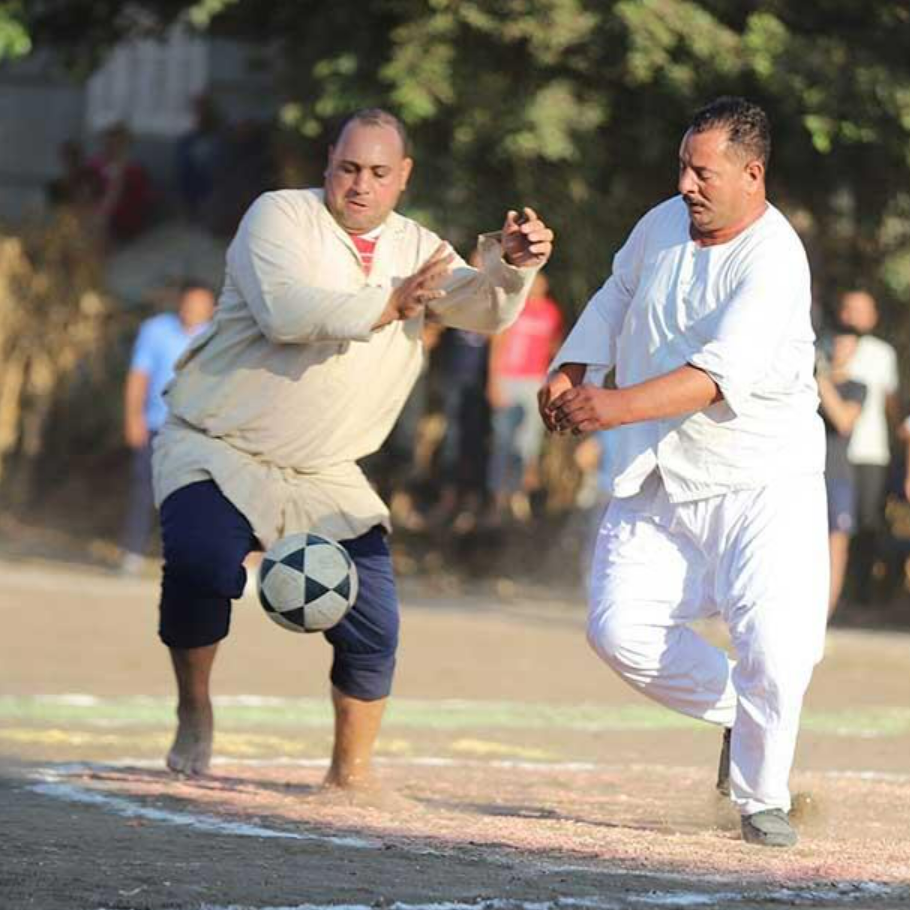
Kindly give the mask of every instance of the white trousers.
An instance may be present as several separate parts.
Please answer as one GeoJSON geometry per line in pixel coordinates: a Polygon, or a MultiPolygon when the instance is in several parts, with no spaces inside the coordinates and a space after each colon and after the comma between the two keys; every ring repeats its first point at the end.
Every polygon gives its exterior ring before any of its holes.
{"type": "Polygon", "coordinates": [[[743,815],[771,808],[790,809],[788,780],[794,756],[803,697],[824,647],[829,574],[825,485],[822,474],[791,477],[754,490],[733,492],[697,501],[671,504],[657,471],[634,497],[612,499],[600,526],[592,568],[588,638],[592,647],[625,681],[654,700],[681,713],[733,729],[731,748],[731,795],[743,815]],[[736,653],[735,663],[687,626],[690,621],[719,613],[727,624],[736,653]]]}

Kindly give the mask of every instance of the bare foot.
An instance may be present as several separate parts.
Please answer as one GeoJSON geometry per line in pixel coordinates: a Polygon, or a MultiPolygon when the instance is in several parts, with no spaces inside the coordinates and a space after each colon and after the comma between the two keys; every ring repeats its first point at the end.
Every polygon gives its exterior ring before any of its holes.
{"type": "Polygon", "coordinates": [[[381,788],[378,780],[369,768],[357,768],[353,770],[340,769],[332,765],[328,771],[322,785],[324,790],[339,790],[363,792],[375,792],[381,788]]]}
{"type": "Polygon", "coordinates": [[[329,805],[373,809],[396,813],[408,813],[423,812],[423,807],[412,799],[384,787],[372,773],[342,776],[333,769],[330,769],[316,797],[329,805]]]}
{"type": "Polygon", "coordinates": [[[166,759],[167,767],[173,772],[193,776],[199,776],[207,773],[211,760],[213,733],[213,716],[211,703],[192,708],[178,707],[178,725],[174,741],[166,759]]]}

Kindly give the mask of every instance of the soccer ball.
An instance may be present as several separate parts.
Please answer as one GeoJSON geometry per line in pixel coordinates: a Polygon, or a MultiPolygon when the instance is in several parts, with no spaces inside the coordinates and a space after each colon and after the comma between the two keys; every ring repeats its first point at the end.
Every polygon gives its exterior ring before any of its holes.
{"type": "Polygon", "coordinates": [[[330,538],[308,532],[286,536],[279,540],[265,553],[258,571],[258,589],[260,601],[267,615],[284,628],[296,632],[317,632],[329,629],[341,621],[356,600],[358,589],[357,568],[344,548],[330,538]]]}

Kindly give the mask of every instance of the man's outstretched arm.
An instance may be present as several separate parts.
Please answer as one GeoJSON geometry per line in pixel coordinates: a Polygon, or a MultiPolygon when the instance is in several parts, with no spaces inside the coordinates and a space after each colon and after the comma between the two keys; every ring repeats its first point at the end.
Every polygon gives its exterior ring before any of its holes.
{"type": "Polygon", "coordinates": [[[537,270],[548,262],[553,246],[554,234],[533,209],[525,207],[521,219],[515,210],[508,211],[501,231],[481,235],[477,251],[480,259],[479,268],[472,268],[461,262],[439,286],[443,293],[441,298],[430,301],[430,310],[443,324],[457,328],[486,333],[496,333],[511,325],[520,313],[537,270]]]}
{"type": "MultiPolygon", "coordinates": [[[[598,430],[606,430],[627,424],[670,418],[699,411],[722,399],[722,395],[716,382],[704,371],[688,364],[655,378],[621,389],[605,389],[578,384],[580,377],[578,371],[585,368],[579,364],[565,364],[559,369],[565,376],[564,383],[572,386],[561,390],[547,401],[541,396],[541,413],[548,428],[560,432],[572,432],[577,435],[598,430]]],[[[552,379],[546,388],[556,391],[552,379]]]]}

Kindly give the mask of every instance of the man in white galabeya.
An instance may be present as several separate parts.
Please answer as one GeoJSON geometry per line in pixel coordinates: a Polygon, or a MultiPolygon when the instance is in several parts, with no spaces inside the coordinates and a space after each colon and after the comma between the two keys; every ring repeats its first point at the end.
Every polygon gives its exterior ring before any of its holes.
{"type": "Polygon", "coordinates": [[[600,528],[592,569],[588,638],[595,651],[629,684],[667,707],[726,728],[717,789],[730,793],[741,814],[744,840],[779,848],[795,844],[788,786],[804,693],[823,651],[828,583],[823,432],[814,377],[814,336],[810,322],[810,273],[803,245],[783,215],[766,201],[765,178],[770,152],[770,128],[764,111],[741,98],[721,98],[697,112],[679,151],[679,195],[653,208],[640,220],[613,261],[612,276],[592,298],[555,359],[539,398],[542,417],[550,429],[577,433],[612,428],[612,499],[600,528]],[[735,662],[688,627],[692,619],[720,613],[728,626],[736,653],[735,662]],[[615,367],[615,391],[584,381],[615,367]]]}

